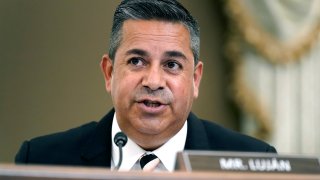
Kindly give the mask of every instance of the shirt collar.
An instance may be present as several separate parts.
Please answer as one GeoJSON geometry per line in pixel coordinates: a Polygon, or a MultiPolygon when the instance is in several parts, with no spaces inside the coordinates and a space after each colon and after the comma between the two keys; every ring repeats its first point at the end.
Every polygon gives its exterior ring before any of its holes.
{"type": "MultiPolygon", "coordinates": [[[[183,126],[179,131],[176,135],[175,135],[164,144],[156,150],[152,151],[161,161],[167,170],[171,172],[174,170],[177,152],[183,151],[185,145],[187,134],[187,122],[186,120],[183,126]]],[[[139,146],[132,140],[128,137],[127,144],[123,148],[123,158],[122,163],[119,169],[121,171],[127,171],[131,170],[134,165],[135,165],[137,161],[146,151],[139,146]]],[[[119,160],[119,150],[113,140],[112,142],[112,152],[111,165],[111,169],[114,169],[119,160]]],[[[112,140],[116,133],[121,131],[117,122],[116,113],[114,113],[113,121],[112,126],[112,140]]]]}

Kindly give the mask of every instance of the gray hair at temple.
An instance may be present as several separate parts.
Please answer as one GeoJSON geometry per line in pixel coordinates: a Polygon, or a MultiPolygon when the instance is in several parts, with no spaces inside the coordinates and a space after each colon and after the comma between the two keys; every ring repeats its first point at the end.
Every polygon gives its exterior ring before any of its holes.
{"type": "Polygon", "coordinates": [[[122,28],[124,21],[131,19],[136,20],[156,20],[172,22],[177,23],[182,23],[188,30],[190,34],[191,40],[190,46],[193,53],[195,66],[198,63],[200,51],[200,32],[199,27],[196,21],[186,9],[178,2],[174,0],[123,0],[117,8],[114,14],[113,24],[111,33],[109,53],[109,57],[114,61],[115,55],[117,50],[120,45],[122,37],[122,28]]]}

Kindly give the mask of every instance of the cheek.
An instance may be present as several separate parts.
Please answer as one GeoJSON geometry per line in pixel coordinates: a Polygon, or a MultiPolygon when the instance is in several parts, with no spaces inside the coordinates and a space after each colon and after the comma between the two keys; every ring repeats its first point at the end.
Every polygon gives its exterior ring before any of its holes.
{"type": "Polygon", "coordinates": [[[128,100],[132,99],[129,97],[131,96],[134,89],[137,85],[139,80],[139,77],[134,75],[131,75],[127,73],[122,71],[115,74],[112,81],[112,89],[111,94],[114,99],[118,103],[125,102],[123,101],[128,100]]]}
{"type": "Polygon", "coordinates": [[[191,103],[193,99],[194,93],[193,83],[189,80],[185,80],[183,81],[175,82],[173,86],[172,85],[172,90],[176,98],[175,99],[176,103],[183,107],[190,104],[191,103]]]}

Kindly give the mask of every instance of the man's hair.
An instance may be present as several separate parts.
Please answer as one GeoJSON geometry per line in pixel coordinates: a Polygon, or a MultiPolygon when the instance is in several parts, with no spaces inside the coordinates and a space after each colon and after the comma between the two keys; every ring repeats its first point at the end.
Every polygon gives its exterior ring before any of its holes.
{"type": "Polygon", "coordinates": [[[120,45],[122,38],[122,28],[125,21],[130,19],[135,20],[153,20],[166,21],[176,23],[180,23],[184,25],[188,29],[190,36],[190,46],[192,50],[194,58],[194,63],[197,64],[199,59],[200,47],[200,32],[199,27],[196,21],[187,10],[180,3],[175,0],[123,0],[117,8],[114,14],[113,24],[111,33],[109,53],[109,57],[114,61],[115,55],[117,50],[120,45]]]}

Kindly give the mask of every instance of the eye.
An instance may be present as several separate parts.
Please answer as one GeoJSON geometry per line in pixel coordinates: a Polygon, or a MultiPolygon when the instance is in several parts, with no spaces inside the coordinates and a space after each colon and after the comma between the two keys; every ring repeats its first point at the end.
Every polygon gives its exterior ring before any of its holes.
{"type": "Polygon", "coordinates": [[[132,59],[131,57],[128,61],[128,64],[135,66],[143,66],[144,64],[144,62],[142,58],[134,57],[132,59]]]}
{"type": "Polygon", "coordinates": [[[179,63],[175,61],[168,61],[165,65],[166,68],[170,70],[177,71],[181,69],[182,69],[182,65],[179,63]]]}

